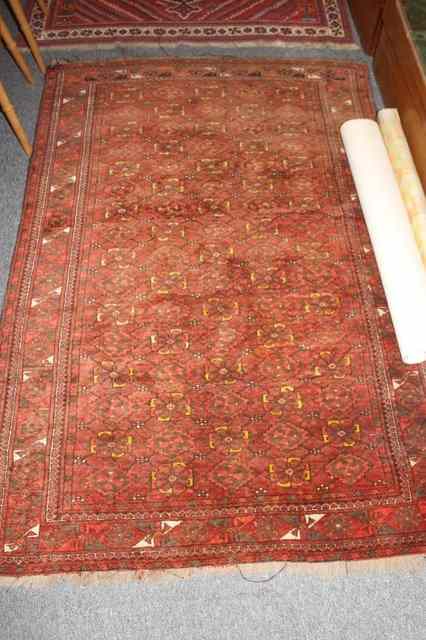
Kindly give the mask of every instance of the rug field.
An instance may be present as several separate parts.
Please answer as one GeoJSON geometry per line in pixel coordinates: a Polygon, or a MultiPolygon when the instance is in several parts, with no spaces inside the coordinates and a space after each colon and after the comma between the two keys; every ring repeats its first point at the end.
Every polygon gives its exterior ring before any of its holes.
{"type": "Polygon", "coordinates": [[[97,0],[50,0],[48,16],[44,14],[35,0],[30,0],[27,9],[33,31],[39,43],[44,46],[66,47],[72,45],[113,45],[120,42],[137,44],[190,42],[199,44],[212,43],[217,45],[273,43],[282,44],[355,46],[349,22],[345,0],[244,0],[228,0],[220,2],[213,0],[97,0]]]}
{"type": "Polygon", "coordinates": [[[402,365],[371,247],[339,135],[339,126],[349,118],[372,115],[367,68],[364,64],[312,61],[165,60],[59,65],[48,71],[27,187],[25,205],[1,324],[0,574],[9,576],[123,569],[151,569],[280,560],[313,561],[374,558],[426,552],[426,367],[402,365]]]}

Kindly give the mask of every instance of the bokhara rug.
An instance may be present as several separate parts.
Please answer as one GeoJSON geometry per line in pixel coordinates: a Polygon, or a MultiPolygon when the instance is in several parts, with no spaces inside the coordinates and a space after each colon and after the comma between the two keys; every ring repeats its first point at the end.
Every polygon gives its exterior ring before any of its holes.
{"type": "Polygon", "coordinates": [[[252,61],[133,61],[96,65],[63,65],[48,72],[21,226],[2,325],[1,520],[0,574],[12,575],[89,570],[158,568],[271,560],[345,560],[426,552],[426,422],[425,367],[402,365],[370,244],[339,137],[339,126],[348,118],[372,115],[366,66],[357,63],[252,61]]]}
{"type": "Polygon", "coordinates": [[[35,0],[29,0],[28,11],[32,27],[39,44],[61,46],[124,42],[141,43],[171,43],[182,42],[226,44],[240,43],[294,43],[306,46],[324,44],[354,46],[345,0],[194,0],[95,0],[50,0],[48,16],[43,13],[35,0]]]}

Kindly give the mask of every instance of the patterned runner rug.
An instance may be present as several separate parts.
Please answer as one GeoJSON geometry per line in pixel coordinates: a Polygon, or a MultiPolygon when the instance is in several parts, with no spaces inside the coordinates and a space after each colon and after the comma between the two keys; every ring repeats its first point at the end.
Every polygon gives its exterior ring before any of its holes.
{"type": "Polygon", "coordinates": [[[376,266],[339,136],[339,125],[348,118],[371,115],[367,67],[357,63],[253,61],[136,61],[60,66],[48,72],[21,226],[2,322],[0,508],[0,574],[12,575],[90,570],[156,568],[271,560],[343,560],[425,552],[426,473],[425,368],[402,365],[376,266]]]}
{"type": "Polygon", "coordinates": [[[243,0],[153,0],[71,0],[50,0],[47,18],[43,13],[35,0],[30,0],[28,10],[33,30],[40,45],[61,46],[124,42],[141,43],[168,43],[191,42],[201,44],[208,42],[221,45],[229,45],[233,43],[293,43],[305,46],[340,45],[355,47],[348,19],[348,13],[345,0],[243,0]]]}

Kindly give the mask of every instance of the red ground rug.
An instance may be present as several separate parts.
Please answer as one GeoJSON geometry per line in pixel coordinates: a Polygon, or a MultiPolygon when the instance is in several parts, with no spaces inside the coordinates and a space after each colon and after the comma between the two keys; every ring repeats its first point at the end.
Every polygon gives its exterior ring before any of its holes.
{"type": "Polygon", "coordinates": [[[12,575],[90,570],[158,568],[271,560],[347,560],[426,551],[426,422],[425,367],[402,365],[370,244],[339,137],[339,127],[345,119],[371,114],[367,67],[357,63],[252,61],[133,61],[108,64],[60,66],[48,73],[27,189],[25,208],[3,316],[1,367],[2,399],[0,489],[0,573],[12,575]]]}
{"type": "Polygon", "coordinates": [[[181,42],[226,44],[239,43],[297,43],[304,46],[325,44],[354,46],[345,0],[152,0],[50,0],[47,18],[43,13],[35,0],[30,0],[28,10],[33,30],[40,44],[58,46],[104,44],[120,42],[143,43],[174,43],[181,42]]]}

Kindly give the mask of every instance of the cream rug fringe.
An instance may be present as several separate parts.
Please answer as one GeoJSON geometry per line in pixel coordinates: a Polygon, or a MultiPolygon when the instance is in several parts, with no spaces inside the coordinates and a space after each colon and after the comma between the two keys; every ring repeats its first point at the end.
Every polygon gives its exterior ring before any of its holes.
{"type": "MultiPolygon", "coordinates": [[[[236,42],[232,41],[225,43],[210,41],[197,42],[185,41],[170,42],[166,41],[147,42],[115,41],[105,43],[65,44],[50,44],[43,48],[43,52],[63,50],[112,50],[116,48],[138,48],[143,47],[148,48],[173,49],[184,46],[202,49],[209,47],[214,48],[223,48],[230,49],[234,48],[261,47],[266,47],[288,49],[295,49],[293,48],[314,50],[315,49],[337,51],[346,50],[361,51],[361,46],[355,43],[343,43],[321,42],[317,43],[273,41],[261,40],[254,42],[249,40],[236,42]]],[[[28,51],[28,47],[23,44],[17,47],[23,51],[28,51]]]]}
{"type": "Polygon", "coordinates": [[[311,563],[307,562],[285,562],[251,563],[218,567],[204,567],[160,570],[106,571],[55,574],[44,576],[35,575],[18,577],[0,576],[0,588],[26,588],[31,589],[48,587],[63,582],[71,583],[83,588],[89,586],[109,584],[120,584],[132,582],[142,582],[146,584],[162,584],[211,575],[224,576],[236,576],[246,581],[259,584],[272,581],[280,575],[299,577],[315,577],[332,579],[338,577],[357,577],[369,575],[398,574],[402,576],[415,576],[426,572],[426,557],[422,555],[411,555],[369,560],[326,562],[311,563]]]}

